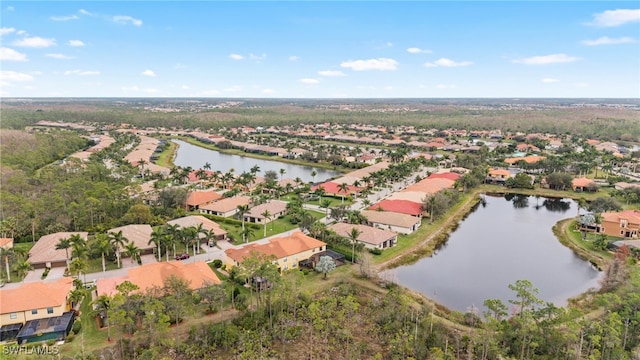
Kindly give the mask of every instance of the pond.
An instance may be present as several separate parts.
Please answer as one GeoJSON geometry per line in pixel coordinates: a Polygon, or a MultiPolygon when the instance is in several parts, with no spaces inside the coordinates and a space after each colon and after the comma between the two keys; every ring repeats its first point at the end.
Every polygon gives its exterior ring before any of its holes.
{"type": "Polygon", "coordinates": [[[261,169],[257,176],[264,176],[265,172],[271,170],[275,171],[280,177],[280,168],[285,170],[283,177],[294,179],[298,177],[305,182],[315,181],[316,182],[322,182],[331,178],[343,175],[336,171],[298,165],[276,161],[259,159],[236,155],[227,154],[193,145],[184,141],[178,140],[171,140],[180,146],[173,161],[175,165],[183,167],[189,166],[194,169],[202,168],[207,162],[211,164],[211,171],[218,170],[224,173],[234,168],[234,174],[240,174],[243,172],[249,172],[252,167],[256,165],[261,169]],[[315,179],[312,175],[312,170],[316,172],[315,179]]]}
{"type": "Polygon", "coordinates": [[[485,203],[480,205],[462,221],[446,242],[430,257],[424,258],[413,264],[400,267],[383,272],[382,277],[417,291],[451,309],[466,312],[475,307],[482,313],[484,300],[492,298],[500,299],[509,307],[508,299],[515,299],[514,293],[507,286],[520,279],[528,279],[539,292],[538,297],[546,302],[551,302],[559,306],[565,306],[568,299],[592,288],[598,288],[601,274],[591,263],[580,258],[570,249],[562,245],[552,232],[552,227],[561,219],[577,216],[577,205],[573,200],[532,197],[521,195],[484,196],[485,203]]]}

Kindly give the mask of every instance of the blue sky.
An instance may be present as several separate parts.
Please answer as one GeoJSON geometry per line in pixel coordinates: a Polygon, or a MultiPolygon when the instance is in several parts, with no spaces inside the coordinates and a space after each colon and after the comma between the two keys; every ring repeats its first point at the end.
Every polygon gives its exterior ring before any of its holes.
{"type": "Polygon", "coordinates": [[[170,2],[166,1],[56,2],[2,1],[1,5],[0,94],[5,97],[201,97],[324,98],[573,97],[640,98],[640,8],[637,1],[561,1],[545,2],[499,1],[488,2],[468,1],[435,2],[429,1],[255,2],[170,2]]]}

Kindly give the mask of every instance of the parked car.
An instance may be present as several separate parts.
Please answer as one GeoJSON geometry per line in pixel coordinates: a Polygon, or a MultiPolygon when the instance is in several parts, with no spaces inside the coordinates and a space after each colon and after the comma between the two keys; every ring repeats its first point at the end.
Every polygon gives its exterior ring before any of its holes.
{"type": "Polygon", "coordinates": [[[184,260],[189,258],[190,256],[190,255],[186,253],[181,253],[183,254],[179,254],[175,256],[175,260],[184,260]]]}

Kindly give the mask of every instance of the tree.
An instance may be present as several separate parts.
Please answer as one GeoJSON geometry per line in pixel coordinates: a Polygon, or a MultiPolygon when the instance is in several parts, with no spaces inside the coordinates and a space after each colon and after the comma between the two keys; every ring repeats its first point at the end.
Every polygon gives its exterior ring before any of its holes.
{"type": "Polygon", "coordinates": [[[355,248],[359,235],[360,237],[361,231],[355,226],[353,226],[348,234],[350,241],[351,239],[352,245],[352,257],[351,261],[353,265],[354,262],[355,256],[355,248]]]}
{"type": "Polygon", "coordinates": [[[107,341],[111,341],[109,324],[108,323],[108,312],[110,307],[111,299],[108,295],[103,294],[94,299],[92,303],[94,306],[97,313],[103,321],[103,326],[107,328],[107,341]]]}
{"type": "Polygon", "coordinates": [[[86,276],[86,271],[88,267],[88,264],[85,258],[81,257],[76,257],[71,261],[70,266],[70,270],[68,270],[72,273],[75,273],[78,279],[79,279],[81,274],[85,274],[85,278],[86,276]]]}
{"type": "Polygon", "coordinates": [[[106,272],[106,268],[105,255],[110,253],[112,249],[112,245],[107,234],[103,233],[96,234],[96,238],[94,243],[95,249],[101,253],[102,266],[103,272],[106,272]]]}
{"type": "Polygon", "coordinates": [[[598,197],[589,204],[588,209],[595,213],[600,213],[610,211],[618,211],[622,209],[621,205],[612,197],[598,197]]]}
{"type": "Polygon", "coordinates": [[[264,217],[264,233],[263,237],[266,237],[266,231],[267,223],[270,219],[271,213],[267,210],[266,210],[260,214],[264,217]]]}
{"type": "Polygon", "coordinates": [[[132,263],[140,261],[140,249],[132,242],[128,242],[124,247],[124,252],[126,255],[131,257],[131,263],[132,263]]]}
{"type": "Polygon", "coordinates": [[[27,275],[27,273],[33,269],[32,265],[31,264],[27,259],[23,259],[23,260],[17,262],[15,266],[16,271],[18,275],[18,277],[23,278],[27,275]]]}
{"type": "MultiPolygon", "coordinates": [[[[249,205],[245,204],[246,205],[238,205],[237,207],[237,211],[240,217],[242,226],[242,230],[244,233],[245,227],[245,220],[244,215],[248,212],[249,208],[249,205]]],[[[243,241],[246,242],[246,240],[243,234],[243,241]]]]}
{"type": "Polygon", "coordinates": [[[241,231],[241,236],[242,234],[243,239],[245,239],[245,242],[248,242],[250,238],[254,235],[254,230],[250,227],[246,227],[245,229],[241,231]]]}
{"type": "Polygon", "coordinates": [[[329,256],[321,256],[318,263],[317,262],[315,270],[318,272],[324,273],[324,279],[326,280],[327,276],[327,272],[328,273],[334,270],[336,266],[334,260],[329,256]]]}
{"type": "Polygon", "coordinates": [[[315,184],[315,178],[317,174],[318,173],[314,170],[312,170],[311,173],[313,183],[315,184]]]}
{"type": "Polygon", "coordinates": [[[118,268],[122,267],[121,266],[120,261],[121,254],[120,253],[124,246],[124,244],[130,241],[123,235],[122,230],[121,230],[116,233],[112,232],[109,233],[109,238],[111,242],[115,248],[116,256],[118,264],[118,268]]]}
{"type": "Polygon", "coordinates": [[[56,250],[64,249],[65,250],[66,258],[65,257],[66,263],[67,271],[69,271],[69,261],[70,257],[69,256],[68,250],[71,246],[71,242],[69,238],[62,238],[56,245],[56,250]]]}
{"type": "Polygon", "coordinates": [[[7,278],[7,282],[11,282],[10,259],[11,258],[15,255],[13,248],[8,248],[0,247],[0,256],[1,256],[3,260],[5,265],[7,278]]]}
{"type": "Polygon", "coordinates": [[[320,201],[320,206],[321,208],[325,208],[326,215],[328,218],[329,214],[329,209],[331,205],[332,202],[331,199],[325,198],[320,201]]]}
{"type": "Polygon", "coordinates": [[[338,185],[338,192],[342,192],[342,199],[341,203],[344,203],[345,194],[348,193],[349,189],[348,184],[344,183],[342,183],[338,185]]]}
{"type": "Polygon", "coordinates": [[[283,168],[282,167],[279,171],[280,175],[280,180],[282,180],[284,175],[286,172],[287,171],[283,168]]]}
{"type": "Polygon", "coordinates": [[[149,241],[148,244],[152,244],[153,243],[157,248],[157,252],[158,262],[162,261],[161,260],[161,246],[166,235],[163,230],[164,229],[160,227],[158,228],[153,230],[149,241]]]}
{"type": "Polygon", "coordinates": [[[519,306],[518,314],[522,316],[524,311],[528,308],[543,303],[536,295],[538,294],[538,289],[533,287],[533,285],[530,281],[525,279],[526,280],[518,280],[513,284],[508,284],[508,288],[516,292],[517,300],[509,300],[510,303],[519,306]]]}

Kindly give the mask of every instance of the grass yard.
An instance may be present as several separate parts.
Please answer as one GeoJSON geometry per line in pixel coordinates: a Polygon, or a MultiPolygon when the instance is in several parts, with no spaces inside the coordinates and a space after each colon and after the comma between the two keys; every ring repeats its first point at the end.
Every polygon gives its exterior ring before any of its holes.
{"type": "MultiPolygon", "coordinates": [[[[272,236],[292,230],[299,226],[290,222],[290,216],[286,215],[271,222],[266,225],[266,237],[272,236]]],[[[236,225],[225,223],[219,223],[236,242],[242,242],[241,230],[242,231],[241,225],[236,225]]],[[[245,222],[245,227],[249,226],[253,229],[253,233],[248,240],[251,241],[259,240],[265,238],[265,229],[264,225],[245,222]]],[[[319,219],[325,216],[324,212],[308,211],[315,219],[319,219]]]]}

